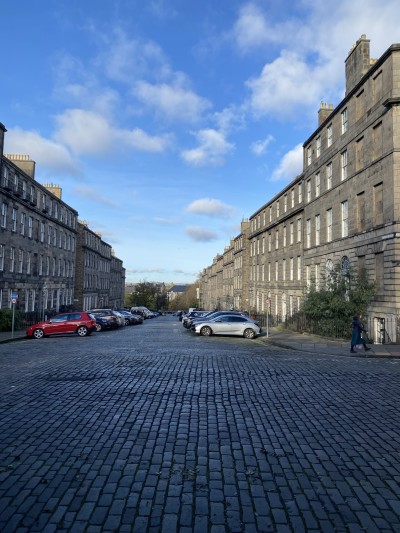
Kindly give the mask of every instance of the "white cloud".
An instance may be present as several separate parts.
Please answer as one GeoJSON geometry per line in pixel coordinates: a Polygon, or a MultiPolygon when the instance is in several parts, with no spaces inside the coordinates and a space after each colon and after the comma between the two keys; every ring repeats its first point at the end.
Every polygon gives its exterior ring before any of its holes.
{"type": "Polygon", "coordinates": [[[200,227],[187,227],[185,231],[187,235],[188,235],[190,239],[196,242],[209,242],[217,239],[218,238],[216,233],[210,231],[200,227]]]}
{"type": "Polygon", "coordinates": [[[79,196],[86,198],[95,202],[107,205],[114,208],[118,207],[116,203],[109,199],[109,197],[103,196],[98,193],[95,188],[86,186],[79,186],[74,189],[75,193],[79,196]]]}
{"type": "Polygon", "coordinates": [[[284,51],[276,60],[269,64],[265,65],[260,76],[249,80],[246,84],[251,91],[250,107],[258,117],[270,113],[287,116],[293,113],[293,107],[302,107],[312,105],[321,98],[321,87],[326,69],[316,68],[314,69],[295,53],[284,51]]]}
{"type": "Polygon", "coordinates": [[[187,212],[197,214],[209,216],[214,218],[218,218],[225,219],[233,217],[237,214],[236,210],[232,207],[218,200],[210,198],[204,198],[193,201],[186,209],[187,212]]]}
{"type": "Polygon", "coordinates": [[[268,148],[269,144],[274,141],[274,137],[272,135],[268,135],[265,139],[254,142],[251,146],[251,150],[255,155],[260,156],[266,153],[268,148]]]}
{"type": "Polygon", "coordinates": [[[204,98],[200,97],[188,88],[181,86],[180,82],[175,82],[171,84],[162,84],[154,85],[144,81],[139,81],[135,87],[134,93],[138,100],[147,106],[162,114],[167,118],[181,121],[194,122],[202,118],[203,113],[211,107],[211,103],[204,98]]]}
{"type": "Polygon", "coordinates": [[[17,127],[8,129],[5,139],[5,153],[27,154],[37,163],[41,174],[55,175],[53,173],[70,174],[80,174],[79,164],[73,159],[66,147],[59,143],[42,137],[38,132],[32,131],[26,131],[17,127]]]}
{"type": "Polygon", "coordinates": [[[302,172],[303,164],[303,148],[302,144],[298,144],[298,145],[288,152],[281,160],[280,164],[274,171],[271,178],[271,181],[289,181],[293,179],[302,172]]]}
{"type": "Polygon", "coordinates": [[[272,43],[278,43],[287,40],[287,35],[293,35],[294,24],[289,21],[284,23],[275,25],[269,24],[265,13],[254,3],[248,3],[241,7],[238,18],[234,26],[232,33],[233,38],[237,46],[242,53],[249,52],[258,47],[268,45],[272,43]]]}
{"type": "Polygon", "coordinates": [[[234,145],[228,142],[225,138],[224,134],[213,129],[206,129],[198,131],[195,135],[199,144],[198,148],[182,151],[181,154],[182,158],[188,163],[195,166],[217,166],[223,164],[226,155],[233,151],[234,145]]]}
{"type": "Polygon", "coordinates": [[[84,154],[99,155],[121,150],[122,148],[130,147],[136,150],[155,152],[162,152],[168,147],[171,141],[168,136],[150,136],[142,130],[137,128],[131,130],[118,128],[113,126],[106,117],[92,111],[80,109],[68,109],[63,114],[56,117],[58,128],[55,134],[55,138],[60,142],[66,144],[75,153],[80,155],[84,154]]]}

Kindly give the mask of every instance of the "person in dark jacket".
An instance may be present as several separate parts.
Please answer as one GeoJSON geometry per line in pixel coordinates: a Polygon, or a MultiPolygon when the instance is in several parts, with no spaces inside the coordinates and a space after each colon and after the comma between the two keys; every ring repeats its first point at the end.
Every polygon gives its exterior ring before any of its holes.
{"type": "Polygon", "coordinates": [[[351,348],[350,353],[356,353],[355,346],[361,344],[364,346],[364,351],[369,351],[370,349],[366,344],[366,340],[362,336],[362,332],[368,333],[361,321],[361,315],[355,315],[352,320],[352,329],[351,348]]]}

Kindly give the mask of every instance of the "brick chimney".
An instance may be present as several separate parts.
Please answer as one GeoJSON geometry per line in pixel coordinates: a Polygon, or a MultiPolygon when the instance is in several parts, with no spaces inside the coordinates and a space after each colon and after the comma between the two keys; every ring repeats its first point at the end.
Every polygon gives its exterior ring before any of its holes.
{"type": "Polygon", "coordinates": [[[52,183],[50,184],[43,184],[44,187],[55,196],[61,200],[62,198],[62,189],[58,184],[54,184],[52,183]]]}
{"type": "Polygon", "coordinates": [[[352,90],[375,62],[377,61],[370,58],[370,40],[367,39],[365,34],[363,34],[352,47],[345,62],[346,88],[346,95],[352,90]]]}
{"type": "Polygon", "coordinates": [[[330,116],[333,111],[333,104],[329,104],[324,102],[321,102],[319,111],[318,112],[318,126],[319,126],[330,116]]]}
{"type": "Polygon", "coordinates": [[[35,161],[31,160],[29,155],[13,154],[4,154],[5,157],[10,160],[24,172],[28,175],[33,179],[35,179],[35,165],[36,165],[35,161]]]}

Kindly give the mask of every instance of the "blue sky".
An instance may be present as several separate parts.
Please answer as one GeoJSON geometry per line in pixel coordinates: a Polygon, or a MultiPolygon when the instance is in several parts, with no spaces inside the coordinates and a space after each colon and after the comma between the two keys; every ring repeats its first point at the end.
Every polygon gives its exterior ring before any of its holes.
{"type": "Polygon", "coordinates": [[[371,57],[378,57],[393,43],[400,41],[398,0],[283,1],[279,0],[145,0],[16,0],[12,2],[1,1],[2,40],[1,121],[7,129],[5,153],[29,154],[36,162],[36,180],[41,183],[57,183],[63,188],[63,200],[79,212],[79,217],[111,244],[127,270],[127,281],[195,282],[199,272],[239,233],[240,224],[290,182],[302,169],[302,144],[317,127],[317,114],[321,101],[338,105],[344,94],[344,61],[352,46],[363,33],[371,40],[371,57]]]}

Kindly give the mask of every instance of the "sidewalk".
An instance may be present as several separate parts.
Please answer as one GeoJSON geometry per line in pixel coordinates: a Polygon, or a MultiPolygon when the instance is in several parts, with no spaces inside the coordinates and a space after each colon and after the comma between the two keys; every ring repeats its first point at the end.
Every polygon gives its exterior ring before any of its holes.
{"type": "MultiPolygon", "coordinates": [[[[313,335],[297,333],[289,330],[282,330],[279,328],[270,328],[268,338],[266,336],[264,327],[264,334],[258,339],[262,342],[284,348],[318,354],[339,355],[344,355],[358,357],[387,357],[400,358],[400,344],[371,344],[367,346],[371,348],[367,353],[363,350],[357,350],[357,354],[350,354],[350,342],[313,335]]],[[[26,339],[25,330],[19,330],[14,332],[14,336],[9,332],[0,332],[0,343],[10,342],[19,340],[26,339]]]]}
{"type": "Polygon", "coordinates": [[[287,330],[282,330],[279,328],[270,328],[268,337],[266,337],[264,327],[264,335],[260,337],[260,341],[284,348],[319,354],[338,355],[344,355],[358,357],[400,357],[400,344],[369,344],[368,347],[372,349],[365,353],[364,349],[358,350],[356,354],[350,354],[350,341],[344,341],[340,339],[333,339],[315,335],[303,334],[287,330]]]}

